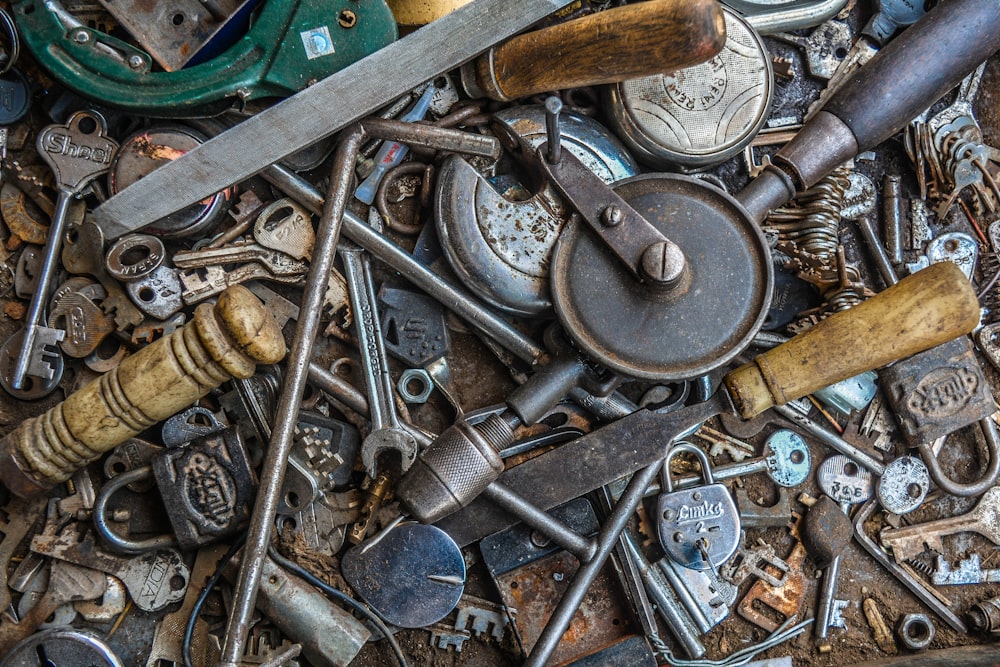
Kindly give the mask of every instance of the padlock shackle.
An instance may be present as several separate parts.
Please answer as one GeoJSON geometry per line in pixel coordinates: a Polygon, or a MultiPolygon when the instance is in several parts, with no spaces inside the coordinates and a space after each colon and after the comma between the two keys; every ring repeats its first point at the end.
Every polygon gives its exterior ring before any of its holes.
{"type": "Polygon", "coordinates": [[[114,494],[127,485],[153,478],[153,468],[150,464],[121,474],[113,478],[102,487],[94,502],[92,514],[96,533],[110,545],[120,552],[133,555],[161,549],[178,547],[178,542],[173,535],[168,533],[144,540],[131,540],[123,537],[112,530],[108,523],[106,512],[107,503],[114,494]]]}
{"type": "Polygon", "coordinates": [[[664,492],[669,493],[674,492],[669,465],[674,455],[680,452],[687,452],[692,454],[699,459],[702,469],[702,477],[706,484],[714,484],[715,482],[708,456],[705,451],[688,441],[679,441],[668,452],[663,461],[663,466],[662,483],[664,488],[664,492]]]}

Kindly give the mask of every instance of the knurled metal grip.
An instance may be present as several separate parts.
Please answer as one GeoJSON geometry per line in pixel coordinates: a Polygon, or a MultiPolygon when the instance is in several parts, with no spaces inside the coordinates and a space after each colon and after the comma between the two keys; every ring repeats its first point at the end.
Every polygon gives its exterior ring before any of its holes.
{"type": "Polygon", "coordinates": [[[70,478],[74,472],[129,438],[180,411],[232,377],[249,378],[254,374],[257,363],[273,364],[285,357],[285,343],[276,322],[260,301],[245,287],[234,285],[221,294],[216,305],[202,304],[196,309],[192,322],[125,359],[120,366],[85,386],[43,414],[25,421],[0,441],[0,480],[14,494],[28,498],[70,478]]]}
{"type": "Polygon", "coordinates": [[[482,422],[474,425],[458,422],[444,431],[430,447],[423,452],[397,486],[397,495],[417,519],[425,523],[433,523],[469,504],[492,482],[498,478],[505,465],[497,452],[514,441],[513,431],[499,416],[492,415],[482,422]]]}

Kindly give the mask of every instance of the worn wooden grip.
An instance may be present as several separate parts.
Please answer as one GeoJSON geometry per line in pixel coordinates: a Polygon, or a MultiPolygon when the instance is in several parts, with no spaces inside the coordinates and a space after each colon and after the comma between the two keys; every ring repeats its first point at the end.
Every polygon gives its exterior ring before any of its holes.
{"type": "Polygon", "coordinates": [[[905,278],[883,292],[851,309],[831,316],[790,341],[770,350],[726,376],[725,381],[738,411],[744,418],[749,418],[774,405],[780,405],[857,374],[918,353],[972,331],[979,322],[980,310],[976,295],[968,279],[956,265],[950,262],[941,262],[905,278]]]}
{"type": "Polygon", "coordinates": [[[221,294],[216,305],[202,304],[196,309],[193,321],[125,359],[121,365],[73,393],[68,398],[41,415],[28,419],[0,440],[0,481],[15,495],[29,498],[71,477],[73,473],[131,437],[184,409],[231,377],[252,377],[257,363],[275,364],[285,356],[285,345],[278,325],[262,303],[246,288],[236,284],[221,294]]]}
{"type": "Polygon", "coordinates": [[[561,89],[609,83],[672,71],[705,62],[721,51],[726,37],[724,16],[717,0],[651,0],[609,10],[515,37],[475,61],[476,81],[490,98],[505,100],[561,89]]]}

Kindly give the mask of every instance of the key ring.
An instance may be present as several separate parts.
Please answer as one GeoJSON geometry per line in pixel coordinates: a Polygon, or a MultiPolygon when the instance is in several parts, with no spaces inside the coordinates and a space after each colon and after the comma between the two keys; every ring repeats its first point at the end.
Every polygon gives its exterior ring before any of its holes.
{"type": "Polygon", "coordinates": [[[8,12],[0,7],[0,21],[3,25],[3,29],[7,32],[10,38],[10,51],[6,60],[0,67],[0,76],[7,74],[19,58],[20,48],[20,38],[15,22],[8,12]]]}

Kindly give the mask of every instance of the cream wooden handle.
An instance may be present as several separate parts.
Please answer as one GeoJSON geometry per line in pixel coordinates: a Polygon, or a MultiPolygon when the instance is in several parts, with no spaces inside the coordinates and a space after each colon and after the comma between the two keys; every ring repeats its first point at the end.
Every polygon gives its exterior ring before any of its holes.
{"type": "Polygon", "coordinates": [[[918,353],[972,331],[980,320],[980,307],[975,293],[968,279],[956,265],[950,262],[940,262],[903,279],[895,285],[855,307],[827,318],[792,340],[761,355],[752,362],[729,373],[724,379],[739,413],[748,419],[774,405],[780,405],[857,374],[918,353]]]}
{"type": "Polygon", "coordinates": [[[233,377],[248,378],[254,374],[256,363],[274,364],[283,359],[286,349],[279,327],[262,303],[247,289],[236,284],[222,293],[216,305],[202,304],[196,309],[193,321],[125,359],[121,365],[83,387],[43,414],[27,420],[0,441],[0,479],[13,494],[29,498],[71,477],[73,473],[122,442],[194,403],[214,388],[233,377]]]}

